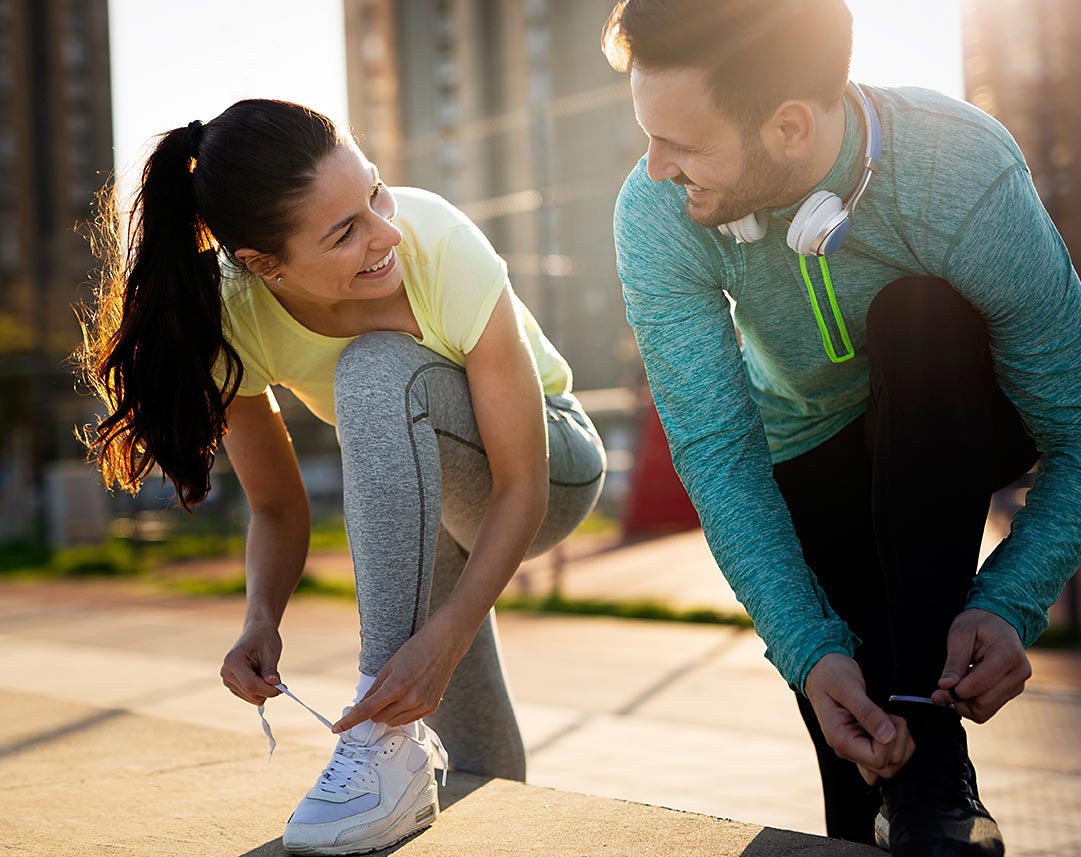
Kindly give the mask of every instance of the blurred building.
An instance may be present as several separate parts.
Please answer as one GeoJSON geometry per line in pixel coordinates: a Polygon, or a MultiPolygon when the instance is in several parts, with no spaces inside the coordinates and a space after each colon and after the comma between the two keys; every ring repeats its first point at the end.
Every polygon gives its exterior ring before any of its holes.
{"type": "Polygon", "coordinates": [[[600,50],[600,33],[613,4],[609,0],[344,0],[351,122],[363,148],[391,184],[416,185],[442,194],[474,219],[508,263],[513,286],[573,367],[578,390],[635,384],[641,369],[628,326],[615,267],[611,220],[616,196],[626,175],[645,149],[645,139],[634,120],[627,80],[609,68],[600,50]]]}
{"type": "Polygon", "coordinates": [[[1016,138],[1028,162],[1041,197],[1077,263],[1081,256],[1081,158],[1076,145],[1081,136],[1081,54],[1076,46],[1081,42],[1081,4],[1074,0],[968,0],[962,5],[966,99],[1001,121],[1016,138]]]}
{"type": "Polygon", "coordinates": [[[71,426],[86,418],[89,407],[73,395],[71,369],[63,361],[80,339],[72,305],[83,297],[93,263],[86,238],[76,230],[91,217],[91,199],[113,168],[107,0],[0,0],[0,540],[16,536],[34,513],[42,484],[45,461],[78,453],[71,426]]]}
{"type": "MultiPolygon", "coordinates": [[[[1081,158],[1076,145],[1081,136],[1081,99],[1077,96],[1081,81],[1081,55],[1076,48],[1081,36],[1081,5],[1075,0],[966,0],[962,5],[966,99],[1001,121],[1015,137],[1029,165],[1039,195],[1067,245],[1076,266],[1081,258],[1081,158]]],[[[1051,612],[1051,622],[1077,631],[1081,628],[1081,575],[1074,575],[1051,612]]]]}

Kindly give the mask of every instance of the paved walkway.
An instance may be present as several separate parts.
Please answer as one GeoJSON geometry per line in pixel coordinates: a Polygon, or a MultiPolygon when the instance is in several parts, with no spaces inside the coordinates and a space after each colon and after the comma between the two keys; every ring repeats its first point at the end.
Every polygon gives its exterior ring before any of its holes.
{"type": "MultiPolygon", "coordinates": [[[[728,627],[503,613],[500,622],[506,658],[530,754],[531,784],[625,799],[809,833],[823,833],[815,763],[789,691],[762,656],[763,646],[753,633],[728,627]]],[[[254,710],[230,697],[215,678],[221,656],[236,636],[243,608],[236,599],[186,599],[139,591],[132,583],[77,582],[24,586],[0,582],[0,647],[6,665],[0,676],[0,721],[27,734],[50,733],[43,701],[55,701],[54,720],[93,706],[90,719],[122,712],[199,742],[200,729],[227,734],[240,762],[229,787],[243,791],[245,780],[272,781],[280,804],[265,810],[282,819],[327,756],[332,740],[291,700],[273,700],[268,707],[280,746],[271,768],[252,762],[262,754],[263,739],[254,710]],[[33,708],[33,722],[12,726],[12,700],[33,708]]],[[[1001,823],[1012,857],[1081,855],[1081,654],[1034,651],[1035,674],[1026,693],[987,725],[969,729],[984,798],[1001,823]]],[[[693,593],[700,586],[729,599],[697,532],[599,553],[593,546],[571,545],[563,572],[565,593],[580,596],[618,593],[650,598],[659,591],[690,598],[686,606],[711,604],[693,593]]],[[[303,699],[328,714],[339,709],[355,683],[356,608],[342,601],[297,598],[286,613],[282,676],[303,699]]],[[[93,783],[56,767],[40,774],[64,801],[93,783]]],[[[525,567],[527,585],[535,586],[552,568],[550,556],[525,567]]],[[[0,791],[25,797],[26,780],[5,775],[0,791]]],[[[0,820],[5,842],[18,819],[6,812],[0,820]]],[[[333,558],[321,557],[314,564],[333,574],[333,558]]],[[[185,798],[176,811],[193,814],[197,808],[185,798]]],[[[79,751],[74,750],[68,763],[78,773],[79,751]]],[[[19,763],[0,750],[0,764],[19,763]]]]}

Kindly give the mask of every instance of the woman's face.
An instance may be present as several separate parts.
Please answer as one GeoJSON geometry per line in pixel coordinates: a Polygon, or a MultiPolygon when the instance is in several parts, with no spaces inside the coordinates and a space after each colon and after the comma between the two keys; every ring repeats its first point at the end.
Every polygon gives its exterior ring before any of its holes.
{"type": "Polygon", "coordinates": [[[401,286],[403,278],[402,266],[394,249],[402,239],[402,233],[392,222],[396,212],[396,201],[379,179],[378,172],[354,144],[340,145],[318,165],[310,196],[302,208],[300,226],[286,242],[287,259],[268,280],[271,289],[324,304],[333,304],[343,300],[374,299],[392,296],[401,286]],[[275,281],[280,274],[283,282],[275,281]]]}

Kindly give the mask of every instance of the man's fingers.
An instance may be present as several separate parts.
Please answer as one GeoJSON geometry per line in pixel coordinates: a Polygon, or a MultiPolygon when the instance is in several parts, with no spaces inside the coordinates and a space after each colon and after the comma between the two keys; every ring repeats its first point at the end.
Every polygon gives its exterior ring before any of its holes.
{"type": "Polygon", "coordinates": [[[1010,669],[1009,659],[992,649],[987,652],[983,660],[975,664],[971,668],[952,688],[953,692],[951,696],[954,702],[962,702],[977,698],[991,690],[1005,678],[1010,669]]]}
{"type": "Polygon", "coordinates": [[[886,713],[869,698],[861,681],[858,685],[852,683],[838,687],[832,693],[833,700],[849,713],[870,736],[880,742],[887,743],[893,740],[896,734],[896,730],[886,713]]]}
{"type": "Polygon", "coordinates": [[[945,689],[955,685],[964,678],[973,659],[976,642],[976,634],[975,629],[962,626],[950,630],[947,640],[947,655],[945,663],[939,682],[939,687],[945,689]]]}
{"type": "Polygon", "coordinates": [[[914,751],[914,743],[904,719],[891,715],[890,719],[894,724],[897,734],[895,740],[885,745],[872,741],[872,758],[879,760],[876,764],[856,763],[863,779],[870,785],[875,785],[883,778],[889,779],[896,775],[908,761],[914,751]]]}
{"type": "Polygon", "coordinates": [[[978,723],[986,722],[1009,701],[1023,692],[1025,683],[1032,673],[1026,664],[1024,668],[1010,671],[998,681],[987,691],[972,698],[956,704],[955,708],[961,715],[978,723]]]}
{"type": "MultiPolygon", "coordinates": [[[[956,694],[963,700],[978,698],[999,686],[1023,689],[1024,684],[1031,676],[1031,666],[1023,650],[1000,646],[990,646],[965,677],[954,688],[956,694]]],[[[1005,698],[1011,698],[1017,693],[1012,693],[1005,698]]]]}
{"type": "Polygon", "coordinates": [[[887,763],[891,768],[898,769],[908,761],[915,749],[914,741],[904,719],[894,715],[889,715],[897,730],[897,737],[890,746],[890,751],[887,763]]]}
{"type": "Polygon", "coordinates": [[[890,745],[874,740],[866,734],[863,728],[849,714],[848,722],[834,727],[827,736],[828,741],[838,756],[873,770],[878,770],[886,764],[890,753],[890,745]]]}
{"type": "Polygon", "coordinates": [[[876,742],[885,744],[893,741],[896,736],[896,728],[885,711],[876,705],[864,693],[850,693],[847,700],[838,700],[855,718],[859,724],[876,742]]]}
{"type": "Polygon", "coordinates": [[[870,770],[861,764],[857,764],[858,771],[867,784],[872,786],[877,785],[881,778],[879,774],[870,770]]]}

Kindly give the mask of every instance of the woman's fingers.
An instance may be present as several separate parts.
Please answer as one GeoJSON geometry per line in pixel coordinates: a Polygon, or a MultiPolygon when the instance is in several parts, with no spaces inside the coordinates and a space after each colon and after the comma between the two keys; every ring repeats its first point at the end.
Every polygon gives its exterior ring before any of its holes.
{"type": "Polygon", "coordinates": [[[403,712],[395,713],[385,721],[388,726],[399,726],[413,722],[431,714],[435,709],[426,706],[414,708],[403,712]]]}
{"type": "Polygon", "coordinates": [[[220,672],[223,683],[233,694],[252,704],[261,705],[266,699],[280,694],[275,685],[282,682],[277,669],[277,663],[280,656],[280,639],[275,628],[269,637],[264,632],[255,638],[242,636],[240,640],[225,656],[220,672]]]}

